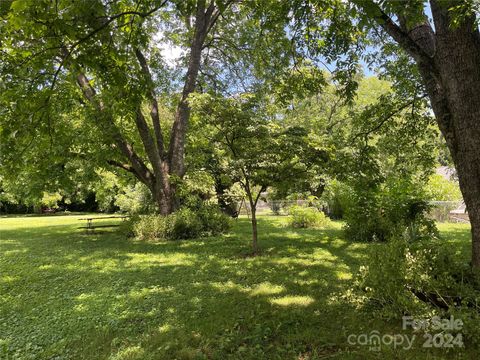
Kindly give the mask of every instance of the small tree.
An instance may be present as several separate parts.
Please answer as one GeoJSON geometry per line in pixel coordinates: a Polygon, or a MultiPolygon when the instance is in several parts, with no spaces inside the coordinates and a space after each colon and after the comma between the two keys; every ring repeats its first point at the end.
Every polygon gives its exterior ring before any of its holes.
{"type": "Polygon", "coordinates": [[[231,178],[233,182],[238,182],[245,192],[251,211],[252,237],[252,247],[254,255],[258,253],[258,236],[256,210],[258,201],[261,195],[269,186],[282,184],[292,180],[299,174],[295,169],[299,166],[306,166],[298,159],[292,161],[292,154],[300,154],[309,149],[306,141],[305,132],[297,131],[282,126],[273,113],[268,112],[263,99],[259,95],[244,94],[234,98],[217,97],[209,95],[197,95],[191,101],[192,107],[196,112],[196,131],[202,136],[208,139],[208,143],[216,155],[210,158],[219,162],[226,175],[231,178]]]}

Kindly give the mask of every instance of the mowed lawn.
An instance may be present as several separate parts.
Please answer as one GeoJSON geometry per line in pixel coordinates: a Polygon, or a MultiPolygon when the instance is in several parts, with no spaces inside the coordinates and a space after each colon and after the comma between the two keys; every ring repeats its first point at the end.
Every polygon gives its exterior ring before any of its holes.
{"type": "MultiPolygon", "coordinates": [[[[232,233],[221,237],[175,242],[146,243],[125,238],[117,229],[106,229],[94,235],[87,235],[78,227],[84,225],[76,216],[0,217],[0,359],[300,359],[435,359],[470,358],[472,351],[447,353],[422,349],[420,343],[407,352],[385,346],[379,352],[348,344],[347,335],[366,333],[376,329],[383,334],[401,333],[401,321],[386,322],[357,309],[342,296],[352,285],[352,277],[367,257],[369,249],[382,244],[351,243],[342,239],[341,223],[334,223],[329,230],[295,230],[284,227],[282,217],[265,216],[260,218],[259,235],[263,255],[253,258],[245,255],[250,251],[250,230],[247,218],[236,220],[232,233]]],[[[459,257],[469,257],[469,227],[465,225],[440,225],[442,233],[459,257]]]]}

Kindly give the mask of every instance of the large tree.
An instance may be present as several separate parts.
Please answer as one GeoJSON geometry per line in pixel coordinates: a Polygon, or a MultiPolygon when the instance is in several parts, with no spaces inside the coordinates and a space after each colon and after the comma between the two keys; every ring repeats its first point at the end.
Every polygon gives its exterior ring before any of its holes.
{"type": "MultiPolygon", "coordinates": [[[[128,1],[108,2],[99,0],[77,1],[37,1],[20,0],[2,2],[1,77],[2,87],[9,90],[2,92],[2,146],[3,164],[14,169],[19,163],[15,159],[45,135],[51,139],[50,149],[62,142],[62,138],[68,138],[70,142],[57,147],[59,155],[77,156],[92,162],[99,159],[99,166],[114,166],[131,173],[150,189],[162,215],[172,212],[177,206],[175,196],[176,184],[185,174],[184,156],[186,135],[190,111],[187,98],[195,91],[202,62],[202,54],[209,36],[232,1],[128,1]],[[158,98],[166,68],[159,56],[155,41],[161,34],[186,49],[180,95],[174,95],[174,114],[170,134],[162,128],[161,109],[158,98]],[[72,146],[75,139],[71,132],[78,126],[78,117],[83,118],[82,135],[86,133],[85,124],[90,127],[89,133],[96,136],[85,136],[97,150],[94,157],[82,145],[72,146]]],[[[49,158],[48,146],[43,146],[43,158],[49,158]]]]}
{"type": "MultiPolygon", "coordinates": [[[[198,0],[121,0],[117,1],[83,0],[73,2],[65,0],[9,0],[1,3],[0,12],[1,49],[0,80],[2,109],[0,113],[1,162],[7,176],[14,177],[21,173],[36,176],[40,169],[50,176],[38,177],[42,180],[49,178],[62,179],[66,165],[75,158],[92,171],[98,167],[128,172],[149,188],[162,214],[171,213],[179,204],[176,192],[189,165],[185,163],[186,135],[190,113],[188,98],[194,91],[230,94],[253,89],[262,81],[276,86],[296,78],[287,70],[293,66],[291,55],[297,52],[290,41],[288,29],[288,5],[268,1],[198,0]],[[173,67],[160,50],[173,46],[183,50],[183,54],[173,67]],[[267,15],[278,10],[283,16],[271,18],[267,15]]],[[[318,84],[310,81],[314,88],[318,84]]]]}
{"type": "Polygon", "coordinates": [[[399,46],[415,61],[439,127],[445,139],[457,170],[460,186],[469,214],[472,231],[472,266],[480,269],[480,92],[480,34],[478,26],[478,2],[475,9],[475,1],[431,0],[427,3],[420,1],[392,2],[357,1],[359,5],[372,20],[396,41],[399,46]],[[429,23],[429,8],[433,24],[429,23]]]}

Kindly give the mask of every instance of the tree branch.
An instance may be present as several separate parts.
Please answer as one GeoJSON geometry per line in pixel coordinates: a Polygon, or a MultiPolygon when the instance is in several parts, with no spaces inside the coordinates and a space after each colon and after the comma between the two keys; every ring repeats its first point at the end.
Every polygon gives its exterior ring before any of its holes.
{"type": "Polygon", "coordinates": [[[107,162],[109,165],[117,167],[122,169],[128,172],[130,172],[136,175],[137,175],[134,169],[131,165],[123,163],[113,160],[107,160],[107,162]]]}
{"type": "Polygon", "coordinates": [[[141,139],[145,149],[147,155],[151,163],[154,170],[155,175],[161,177],[162,175],[162,161],[159,154],[157,150],[149,129],[141,110],[139,105],[135,112],[135,122],[141,139]]]}
{"type": "Polygon", "coordinates": [[[254,204],[255,208],[257,205],[257,204],[262,192],[266,191],[266,186],[264,185],[262,185],[255,199],[254,204]]]}
{"type": "Polygon", "coordinates": [[[78,46],[92,37],[110,25],[115,20],[126,15],[136,15],[144,18],[150,15],[162,7],[166,4],[167,0],[165,0],[161,5],[150,10],[146,12],[131,11],[127,11],[108,17],[104,18],[104,22],[97,28],[96,28],[83,37],[78,40],[67,50],[66,47],[62,47],[62,59],[54,75],[50,89],[53,90],[56,84],[57,79],[60,72],[64,66],[66,62],[70,57],[78,46]]]}
{"type": "Polygon", "coordinates": [[[117,146],[121,152],[131,163],[139,180],[146,184],[147,186],[151,186],[154,180],[154,176],[141,159],[136,153],[133,148],[122,135],[109,114],[105,114],[103,102],[97,101],[95,89],[90,84],[87,78],[83,72],[78,71],[77,78],[77,82],[85,97],[96,109],[101,114],[101,118],[105,120],[103,123],[109,127],[113,133],[113,137],[117,146]]]}
{"type": "Polygon", "coordinates": [[[381,128],[384,124],[394,116],[405,109],[409,106],[413,105],[417,101],[422,99],[428,96],[429,95],[425,94],[420,97],[417,97],[406,103],[402,105],[398,108],[388,114],[382,119],[380,121],[377,125],[370,129],[364,132],[361,132],[355,135],[352,139],[352,143],[358,138],[362,136],[367,136],[374,132],[375,132],[381,128]]]}
{"type": "Polygon", "coordinates": [[[408,33],[403,30],[392,20],[390,16],[383,11],[380,6],[373,1],[368,1],[368,3],[364,0],[357,0],[356,3],[364,9],[367,7],[373,7],[378,15],[372,18],[406,51],[417,60],[420,60],[428,64],[433,68],[432,56],[426,52],[423,48],[412,39],[408,33]]]}
{"type": "Polygon", "coordinates": [[[136,49],[135,52],[140,65],[148,87],[147,95],[150,101],[150,114],[155,135],[156,139],[156,146],[162,160],[165,158],[164,140],[159,116],[159,110],[158,103],[155,92],[154,85],[150,71],[146,59],[143,54],[139,49],[136,49]]]}

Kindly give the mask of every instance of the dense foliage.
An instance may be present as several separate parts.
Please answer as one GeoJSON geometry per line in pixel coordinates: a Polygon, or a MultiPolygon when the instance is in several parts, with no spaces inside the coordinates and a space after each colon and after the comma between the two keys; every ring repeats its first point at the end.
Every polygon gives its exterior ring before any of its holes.
{"type": "Polygon", "coordinates": [[[429,179],[427,186],[427,193],[429,197],[433,200],[438,201],[459,201],[463,198],[458,184],[454,179],[449,180],[438,174],[433,174],[429,179]]]}
{"type": "Polygon", "coordinates": [[[403,95],[391,87],[389,82],[373,77],[358,79],[357,97],[350,102],[337,95],[333,85],[315,97],[297,100],[294,107],[285,113],[285,122],[304,126],[309,131],[308,140],[313,147],[324,149],[328,160],[322,171],[316,170],[309,181],[321,183],[319,194],[321,201],[326,203],[326,209],[332,217],[345,219],[347,237],[356,241],[386,241],[399,231],[415,227],[418,236],[431,235],[435,226],[427,219],[428,207],[425,202],[429,200],[428,179],[437,160],[436,131],[424,100],[420,98],[412,100],[404,99],[403,95]]]}
{"type": "Polygon", "coordinates": [[[288,212],[289,216],[288,221],[289,226],[296,228],[323,228],[328,227],[330,222],[323,212],[314,207],[298,206],[292,206],[288,208],[288,212]]]}
{"type": "MultiPolygon", "coordinates": [[[[411,243],[403,234],[399,234],[384,248],[372,249],[367,264],[361,267],[355,281],[354,297],[366,311],[374,311],[384,317],[398,319],[404,314],[417,318],[429,318],[436,316],[447,318],[452,315],[458,319],[462,319],[463,326],[460,334],[461,340],[467,342],[466,346],[478,346],[480,342],[480,333],[477,324],[480,318],[478,303],[480,299],[478,278],[467,262],[458,259],[449,249],[450,245],[437,243],[432,244],[430,240],[411,243]]],[[[458,334],[453,332],[454,338],[458,334]]]]}
{"type": "Polygon", "coordinates": [[[166,216],[162,216],[157,214],[151,215],[143,215],[133,220],[132,227],[132,232],[135,237],[141,240],[155,241],[162,240],[173,240],[192,239],[200,237],[213,236],[225,233],[231,228],[231,219],[214,207],[205,207],[194,210],[187,208],[182,208],[172,214],[166,216]]]}
{"type": "MultiPolygon", "coordinates": [[[[93,358],[126,359],[282,358],[313,359],[329,357],[366,358],[344,339],[387,317],[384,334],[393,334],[392,325],[404,315],[424,318],[455,315],[462,319],[465,344],[476,350],[480,345],[480,175],[480,4],[478,0],[296,0],[0,0],[0,211],[2,215],[0,293],[0,357],[35,359],[93,358]],[[107,216],[100,229],[77,230],[79,217],[61,219],[68,211],[125,213],[130,219],[107,216]],[[456,235],[440,239],[438,220],[466,221],[467,215],[472,229],[449,223],[456,235]],[[36,212],[45,215],[65,211],[58,215],[16,220],[2,213],[36,212]],[[258,216],[257,208],[267,200],[274,215],[287,214],[284,218],[258,216]],[[247,252],[246,221],[241,210],[246,212],[251,228],[251,252],[247,252]],[[456,175],[449,180],[434,172],[440,165],[456,175]],[[465,248],[466,231],[471,229],[471,249],[465,248]],[[450,212],[462,202],[469,213],[450,212]],[[360,269],[351,290],[353,270],[360,269]],[[450,238],[462,237],[460,247],[450,238]]],[[[411,357],[434,358],[438,349],[419,349],[411,357]]],[[[395,346],[378,356],[401,358],[395,346]]]]}

